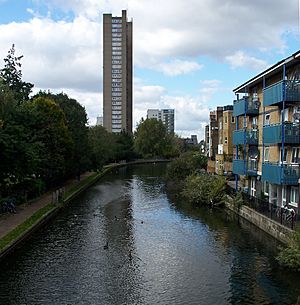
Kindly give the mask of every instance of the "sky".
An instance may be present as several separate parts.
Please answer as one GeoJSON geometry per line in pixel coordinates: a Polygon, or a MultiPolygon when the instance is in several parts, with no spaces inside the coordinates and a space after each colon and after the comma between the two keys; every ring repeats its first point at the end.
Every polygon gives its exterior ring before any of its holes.
{"type": "Polygon", "coordinates": [[[88,113],[89,125],[95,125],[97,116],[102,115],[103,100],[102,85],[102,13],[110,13],[114,16],[120,16],[122,9],[127,9],[127,17],[133,21],[134,83],[134,103],[133,120],[135,128],[142,117],[146,118],[148,108],[175,108],[175,132],[184,138],[196,133],[200,141],[204,136],[204,127],[208,122],[209,111],[219,106],[231,104],[235,97],[232,90],[268,67],[296,52],[300,49],[299,0],[134,0],[0,0],[0,69],[5,65],[3,60],[14,43],[17,55],[23,55],[22,64],[23,80],[34,84],[34,93],[40,90],[49,90],[54,93],[64,92],[82,104],[88,113]]]}

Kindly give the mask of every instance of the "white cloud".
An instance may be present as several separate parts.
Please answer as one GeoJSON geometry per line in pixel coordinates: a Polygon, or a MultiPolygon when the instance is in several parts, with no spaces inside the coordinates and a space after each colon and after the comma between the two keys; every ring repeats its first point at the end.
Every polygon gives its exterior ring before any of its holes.
{"type": "Polygon", "coordinates": [[[146,118],[147,110],[152,108],[156,109],[169,108],[175,109],[175,132],[184,137],[188,137],[192,134],[197,134],[200,139],[204,138],[204,127],[208,120],[209,109],[206,100],[203,96],[193,97],[187,95],[181,96],[170,96],[164,87],[158,86],[154,86],[144,85],[141,81],[135,82],[134,119],[135,124],[139,122],[142,117],[146,118]]]}
{"type": "Polygon", "coordinates": [[[71,88],[81,90],[96,92],[101,92],[102,82],[102,59],[101,32],[98,24],[83,17],[78,17],[72,22],[66,22],[64,21],[56,22],[50,19],[41,19],[35,17],[28,22],[0,25],[0,58],[6,57],[8,49],[15,43],[17,55],[23,54],[22,65],[22,69],[25,80],[34,83],[37,87],[44,88],[71,88]]]}
{"type": "Polygon", "coordinates": [[[230,64],[232,68],[239,68],[243,67],[252,70],[258,71],[266,69],[268,65],[266,61],[256,58],[255,57],[246,55],[243,51],[238,51],[231,55],[226,56],[225,60],[230,64]]]}
{"type": "Polygon", "coordinates": [[[182,74],[186,74],[200,70],[203,66],[194,61],[190,61],[184,60],[176,59],[166,63],[165,62],[161,63],[159,63],[156,67],[157,70],[162,72],[166,75],[171,76],[177,76],[182,74]]]}

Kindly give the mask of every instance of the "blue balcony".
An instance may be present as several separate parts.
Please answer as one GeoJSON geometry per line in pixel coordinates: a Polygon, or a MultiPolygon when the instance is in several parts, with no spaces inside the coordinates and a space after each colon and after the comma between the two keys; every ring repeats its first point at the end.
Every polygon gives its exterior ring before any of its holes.
{"type": "Polygon", "coordinates": [[[252,116],[258,115],[259,111],[259,104],[258,99],[254,99],[250,97],[243,97],[242,99],[234,101],[233,110],[233,115],[236,116],[245,115],[243,114],[250,115],[254,115],[252,116]]]}
{"type": "Polygon", "coordinates": [[[262,168],[262,180],[271,183],[281,185],[279,184],[286,185],[298,185],[298,181],[300,177],[299,165],[295,165],[285,164],[281,165],[276,163],[263,163],[262,168]]]}
{"type": "Polygon", "coordinates": [[[245,144],[254,145],[258,145],[258,130],[235,130],[233,133],[233,143],[234,145],[245,144]]]}
{"type": "Polygon", "coordinates": [[[257,176],[257,160],[250,160],[246,161],[239,159],[234,159],[233,162],[233,168],[232,170],[234,174],[241,175],[253,176],[257,176]]]}
{"type": "Polygon", "coordinates": [[[263,96],[263,102],[264,106],[278,105],[280,103],[284,101],[289,102],[299,102],[300,100],[300,83],[295,81],[287,80],[283,81],[281,81],[270,86],[264,89],[263,96]]]}
{"type": "Polygon", "coordinates": [[[267,144],[275,144],[282,143],[282,130],[284,126],[284,142],[288,144],[300,144],[300,129],[299,124],[295,125],[291,123],[284,123],[282,124],[278,124],[274,125],[266,126],[263,127],[263,135],[264,143],[267,144]]]}
{"type": "Polygon", "coordinates": [[[233,160],[233,165],[232,170],[234,174],[241,175],[245,175],[245,169],[246,169],[244,160],[236,159],[233,160]]]}

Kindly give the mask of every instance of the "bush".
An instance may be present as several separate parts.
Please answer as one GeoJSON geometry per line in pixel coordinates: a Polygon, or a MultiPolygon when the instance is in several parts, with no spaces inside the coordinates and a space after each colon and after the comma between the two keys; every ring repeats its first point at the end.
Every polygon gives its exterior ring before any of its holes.
{"type": "Polygon", "coordinates": [[[213,176],[205,174],[198,175],[191,175],[187,177],[184,183],[182,194],[188,201],[194,204],[202,206],[206,205],[215,206],[223,205],[225,201],[225,186],[226,186],[224,178],[220,176],[213,176]]]}
{"type": "Polygon", "coordinates": [[[300,231],[299,229],[294,232],[293,232],[291,236],[287,247],[285,248],[281,248],[279,255],[276,258],[280,265],[294,271],[300,271],[300,231]]]}
{"type": "Polygon", "coordinates": [[[207,163],[207,157],[206,157],[202,155],[198,152],[191,152],[193,151],[184,153],[178,158],[169,163],[167,170],[167,179],[169,180],[178,181],[182,181],[187,177],[195,172],[200,170],[201,169],[206,169],[207,163]]]}

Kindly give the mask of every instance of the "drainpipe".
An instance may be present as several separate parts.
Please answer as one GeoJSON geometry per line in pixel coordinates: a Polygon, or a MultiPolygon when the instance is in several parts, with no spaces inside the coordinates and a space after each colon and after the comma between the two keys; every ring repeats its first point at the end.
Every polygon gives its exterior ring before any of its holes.
{"type": "MultiPolygon", "coordinates": [[[[264,132],[263,132],[264,130],[262,130],[262,165],[263,167],[264,159],[264,152],[265,148],[264,137],[264,132]]],[[[263,121],[262,128],[264,129],[265,121],[265,112],[264,99],[263,102],[263,121]]],[[[264,95],[265,83],[266,83],[265,80],[265,76],[263,76],[263,87],[262,90],[264,95]]]]}
{"type": "Polygon", "coordinates": [[[283,100],[282,115],[282,119],[281,117],[282,123],[281,129],[282,135],[281,134],[282,138],[281,140],[282,142],[281,145],[281,173],[280,171],[281,176],[280,179],[282,183],[283,181],[283,165],[284,159],[285,137],[285,133],[284,114],[285,107],[286,93],[286,79],[285,81],[286,73],[286,66],[284,63],[283,68],[283,81],[282,96],[283,100]]]}
{"type": "MultiPolygon", "coordinates": [[[[246,152],[246,138],[247,124],[247,119],[246,121],[247,116],[246,113],[248,109],[248,99],[245,100],[244,118],[243,126],[244,134],[244,145],[243,149],[244,165],[244,174],[246,177],[247,173],[246,152]]],[[[247,86],[245,89],[245,93],[247,94],[247,86]]]]}
{"type": "MultiPolygon", "coordinates": [[[[238,176],[239,175],[235,174],[235,191],[238,191],[238,176]]],[[[236,125],[236,130],[238,130],[238,116],[235,117],[236,123],[235,121],[236,125]]],[[[239,158],[238,153],[238,145],[236,145],[236,159],[239,159],[238,156],[239,158]]],[[[237,95],[237,102],[239,99],[239,95],[237,92],[236,97],[237,95]]]]}

